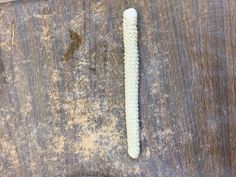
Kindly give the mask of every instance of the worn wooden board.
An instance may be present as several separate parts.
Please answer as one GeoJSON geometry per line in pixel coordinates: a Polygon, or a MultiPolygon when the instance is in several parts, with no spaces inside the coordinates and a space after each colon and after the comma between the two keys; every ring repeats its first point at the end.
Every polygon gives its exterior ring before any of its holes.
{"type": "Polygon", "coordinates": [[[236,59],[236,0],[161,0],[137,1],[49,0],[34,0],[0,4],[0,176],[19,177],[44,176],[76,176],[85,175],[114,176],[183,177],[225,177],[236,176],[236,99],[235,95],[236,59]],[[135,7],[139,14],[140,97],[141,154],[138,160],[129,159],[127,153],[124,110],[123,55],[122,32],[122,11],[129,7],[135,7]]]}

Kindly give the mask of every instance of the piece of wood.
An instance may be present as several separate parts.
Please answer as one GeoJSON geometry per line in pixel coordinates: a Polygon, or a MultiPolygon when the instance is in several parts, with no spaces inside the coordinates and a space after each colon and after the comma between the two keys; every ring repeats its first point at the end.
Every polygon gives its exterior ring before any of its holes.
{"type": "Polygon", "coordinates": [[[67,176],[67,177],[88,175],[107,176],[121,176],[210,177],[231,177],[236,176],[236,107],[235,83],[236,69],[236,0],[217,0],[213,1],[199,0],[188,1],[184,0],[116,1],[102,1],[52,0],[50,1],[20,1],[0,5],[0,176],[19,177],[44,176],[67,176]],[[139,18],[140,92],[141,153],[137,160],[131,160],[127,154],[124,109],[124,71],[122,29],[122,16],[123,10],[130,7],[137,8],[139,18]]]}

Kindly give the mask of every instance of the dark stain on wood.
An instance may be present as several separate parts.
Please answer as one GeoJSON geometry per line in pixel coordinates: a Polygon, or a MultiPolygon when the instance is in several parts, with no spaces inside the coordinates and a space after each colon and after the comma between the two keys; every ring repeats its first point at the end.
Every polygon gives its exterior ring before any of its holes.
{"type": "MultiPolygon", "coordinates": [[[[1,57],[1,50],[0,53],[0,96],[1,97],[2,97],[2,94],[4,93],[2,93],[4,89],[4,87],[6,83],[5,69],[4,66],[3,61],[1,57]]],[[[0,102],[1,100],[1,98],[0,98],[0,102]]]]}
{"type": "Polygon", "coordinates": [[[79,47],[82,41],[82,39],[80,35],[75,32],[71,30],[69,30],[69,35],[71,40],[72,40],[69,46],[69,47],[64,55],[63,61],[67,61],[71,59],[73,57],[74,53],[79,47]]]}

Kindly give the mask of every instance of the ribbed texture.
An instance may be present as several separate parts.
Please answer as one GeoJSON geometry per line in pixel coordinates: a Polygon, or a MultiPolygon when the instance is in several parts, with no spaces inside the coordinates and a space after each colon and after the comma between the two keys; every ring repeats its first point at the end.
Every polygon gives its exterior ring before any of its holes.
{"type": "Polygon", "coordinates": [[[124,47],[125,75],[125,101],[126,121],[127,135],[128,147],[128,151],[129,155],[133,158],[138,158],[140,150],[139,145],[139,123],[138,116],[139,118],[138,105],[138,76],[139,70],[138,72],[139,66],[138,56],[137,35],[137,13],[135,9],[131,8],[124,11],[123,16],[123,29],[124,47]]]}

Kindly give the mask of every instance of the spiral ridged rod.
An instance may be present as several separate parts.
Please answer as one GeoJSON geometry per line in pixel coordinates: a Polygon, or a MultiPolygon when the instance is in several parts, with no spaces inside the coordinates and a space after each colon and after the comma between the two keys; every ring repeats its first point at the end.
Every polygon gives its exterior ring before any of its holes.
{"type": "Polygon", "coordinates": [[[137,39],[137,13],[134,8],[130,8],[125,10],[123,14],[123,29],[124,51],[125,73],[125,104],[126,124],[127,134],[128,150],[128,154],[133,158],[138,158],[140,152],[139,141],[139,123],[138,116],[139,118],[138,103],[138,80],[139,70],[138,72],[139,66],[138,52],[137,39]]]}

